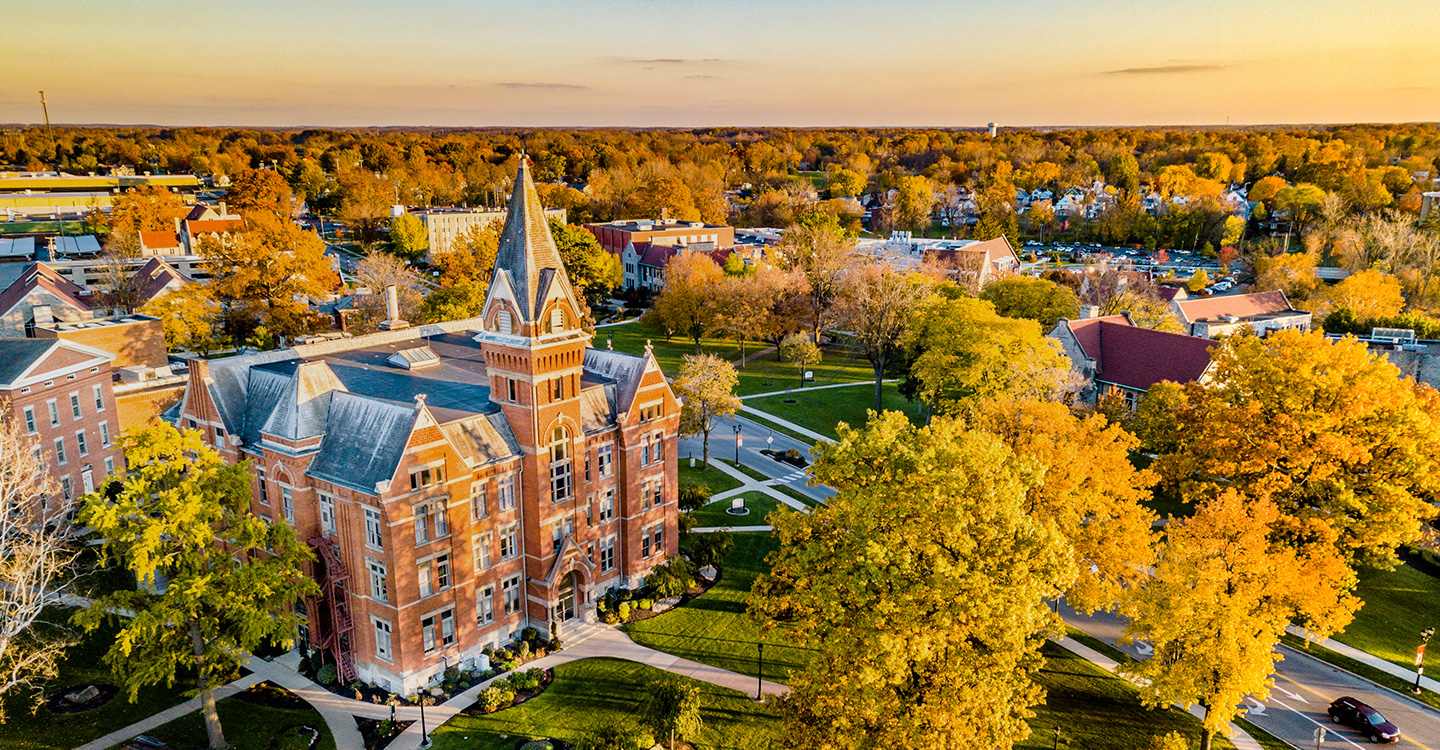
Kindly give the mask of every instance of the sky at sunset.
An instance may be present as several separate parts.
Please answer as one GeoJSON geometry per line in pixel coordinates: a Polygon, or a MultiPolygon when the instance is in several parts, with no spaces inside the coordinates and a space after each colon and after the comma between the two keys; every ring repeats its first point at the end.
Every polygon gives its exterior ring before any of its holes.
{"type": "Polygon", "coordinates": [[[1129,125],[1440,121],[1440,0],[1246,0],[853,2],[849,0],[523,0],[516,2],[437,0],[262,0],[202,1],[6,0],[0,7],[0,123],[40,121],[38,90],[44,89],[56,123],[132,123],[180,125],[695,126],[756,125],[793,126],[1129,125]]]}

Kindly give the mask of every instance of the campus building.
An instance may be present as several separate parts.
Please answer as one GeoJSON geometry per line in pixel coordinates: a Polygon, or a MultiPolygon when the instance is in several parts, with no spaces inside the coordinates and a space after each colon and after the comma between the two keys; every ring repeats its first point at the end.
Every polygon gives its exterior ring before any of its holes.
{"type": "MultiPolygon", "coordinates": [[[[484,228],[506,219],[505,209],[486,208],[431,207],[409,212],[420,219],[426,230],[427,238],[427,261],[433,261],[435,254],[450,252],[460,247],[461,238],[474,227],[484,228]]],[[[566,222],[566,209],[543,209],[544,215],[562,223],[566,222]]]]}
{"type": "Polygon", "coordinates": [[[253,512],[275,523],[289,523],[319,554],[313,573],[324,595],[307,603],[307,636],[336,659],[342,681],[358,679],[409,694],[440,679],[446,667],[474,665],[485,646],[502,644],[528,626],[563,637],[567,622],[594,619],[596,598],[613,587],[637,587],[652,568],[677,552],[677,451],[679,405],[653,355],[631,355],[590,347],[593,334],[580,327],[584,304],[568,280],[528,170],[521,165],[481,317],[413,328],[399,318],[392,294],[381,333],[192,364],[185,396],[166,418],[200,434],[230,461],[250,460],[254,479],[253,512]]]}

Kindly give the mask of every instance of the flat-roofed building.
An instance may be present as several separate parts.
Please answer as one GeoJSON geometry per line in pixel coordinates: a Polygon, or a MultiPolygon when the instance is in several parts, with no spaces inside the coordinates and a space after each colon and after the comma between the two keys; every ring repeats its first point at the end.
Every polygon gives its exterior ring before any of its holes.
{"type": "Polygon", "coordinates": [[[711,242],[716,249],[729,249],[735,246],[735,231],[733,227],[702,222],[685,222],[669,218],[663,211],[661,218],[656,220],[638,219],[586,224],[585,228],[595,235],[601,246],[611,254],[619,256],[633,243],[646,243],[650,245],[681,246],[711,242]]]}
{"type": "MultiPolygon", "coordinates": [[[[436,253],[451,252],[457,248],[460,237],[473,227],[485,227],[498,222],[502,224],[507,215],[506,209],[488,208],[433,207],[414,210],[409,212],[421,220],[426,229],[428,243],[427,260],[432,260],[436,253]]],[[[567,216],[566,209],[543,209],[544,217],[564,223],[567,216]]]]}

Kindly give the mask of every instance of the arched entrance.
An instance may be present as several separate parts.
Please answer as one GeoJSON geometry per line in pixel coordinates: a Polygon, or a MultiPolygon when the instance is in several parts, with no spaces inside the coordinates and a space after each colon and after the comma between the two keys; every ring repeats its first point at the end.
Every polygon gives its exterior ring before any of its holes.
{"type": "Polygon", "coordinates": [[[570,572],[563,577],[557,590],[557,595],[554,607],[554,619],[558,622],[564,622],[575,619],[580,609],[582,595],[577,572],[570,572]]]}

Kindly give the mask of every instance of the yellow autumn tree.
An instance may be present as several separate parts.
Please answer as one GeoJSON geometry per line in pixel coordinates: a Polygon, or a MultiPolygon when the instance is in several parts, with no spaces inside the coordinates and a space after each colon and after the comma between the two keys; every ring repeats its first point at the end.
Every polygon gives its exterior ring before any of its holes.
{"type": "Polygon", "coordinates": [[[1320,290],[1316,298],[1323,313],[1343,308],[1354,312],[1357,320],[1368,321],[1398,315],[1405,305],[1400,279],[1379,270],[1371,269],[1349,276],[1334,286],[1320,290]]]}
{"type": "Polygon", "coordinates": [[[976,747],[1005,750],[1030,733],[1025,721],[1044,694],[1035,681],[1044,633],[1059,624],[1043,602],[1068,586],[1075,573],[1064,537],[1025,513],[1027,494],[1035,478],[1030,464],[989,433],[969,430],[957,420],[938,418],[928,427],[914,427],[902,414],[888,412],[873,416],[863,430],[839,426],[839,441],[816,446],[815,478],[839,492],[814,513],[776,514],[771,570],[757,579],[749,600],[750,613],[766,631],[777,631],[814,654],[806,667],[790,673],[791,694],[777,701],[790,746],[845,750],[880,747],[901,750],[976,747]]]}
{"type": "Polygon", "coordinates": [[[1255,263],[1256,279],[1254,285],[1255,291],[1281,291],[1293,302],[1304,301],[1312,295],[1319,284],[1319,280],[1315,273],[1316,262],[1313,255],[1307,252],[1282,254],[1277,256],[1262,258],[1255,263]]]}
{"type": "Polygon", "coordinates": [[[1225,487],[1272,499],[1282,512],[1278,532],[1294,540],[1330,538],[1351,562],[1387,567],[1395,561],[1394,548],[1418,538],[1424,521],[1436,515],[1431,503],[1440,488],[1440,446],[1434,437],[1440,428],[1440,397],[1432,388],[1401,377],[1395,367],[1354,339],[1331,341],[1318,332],[1286,330],[1261,338],[1250,336],[1231,337],[1212,352],[1213,371],[1207,385],[1188,385],[1183,398],[1173,399],[1176,438],[1155,465],[1162,477],[1188,498],[1209,497],[1225,487]]]}
{"type": "Polygon", "coordinates": [[[1359,602],[1348,594],[1355,578],[1333,547],[1314,543],[1301,550],[1274,541],[1272,532],[1281,515],[1273,503],[1229,490],[1201,505],[1194,517],[1174,521],[1169,527],[1155,567],[1136,598],[1134,615],[1125,632],[1127,641],[1146,640],[1155,650],[1152,658],[1122,664],[1121,671],[1140,682],[1143,702],[1152,707],[1200,705],[1204,710],[1200,750],[1210,750],[1213,734],[1225,731],[1245,696],[1267,697],[1274,665],[1281,658],[1274,648],[1291,620],[1303,620],[1318,637],[1326,637],[1347,623],[1359,602]]]}
{"type": "Polygon", "coordinates": [[[1068,603],[1084,612],[1117,607],[1142,580],[1153,559],[1151,544],[1154,513],[1141,504],[1155,479],[1149,471],[1137,470],[1128,458],[1139,442],[1119,425],[1112,424],[1102,415],[1077,416],[1061,403],[1047,401],[1006,399],[989,404],[975,419],[975,425],[996,434],[1019,456],[1036,461],[1043,469],[1043,479],[1028,489],[1024,509],[1037,522],[1049,525],[1068,540],[1078,575],[1066,593],[1068,603]]]}

